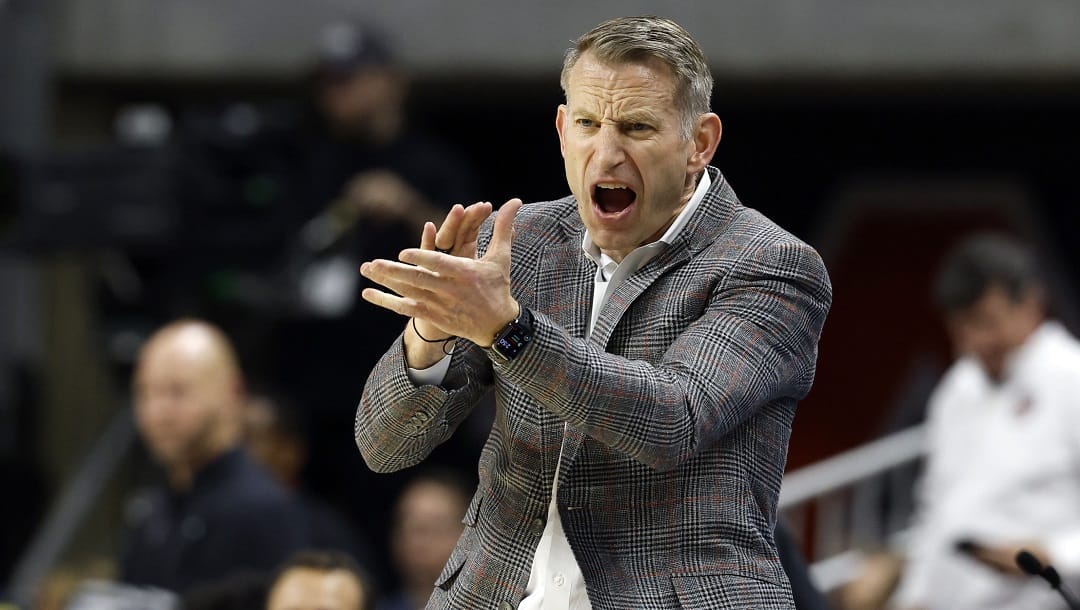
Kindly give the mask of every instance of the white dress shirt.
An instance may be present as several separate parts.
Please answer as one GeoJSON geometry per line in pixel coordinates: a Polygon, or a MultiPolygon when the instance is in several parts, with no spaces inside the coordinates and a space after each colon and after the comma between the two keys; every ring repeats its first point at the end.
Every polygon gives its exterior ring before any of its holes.
{"type": "Polygon", "coordinates": [[[956,541],[966,539],[989,546],[1034,542],[1046,549],[1054,566],[1074,589],[1080,575],[1080,344],[1058,323],[1046,322],[1009,358],[1002,381],[995,384],[971,358],[960,359],[947,373],[931,398],[928,416],[928,463],[920,490],[921,502],[909,549],[908,565],[893,604],[897,607],[958,610],[1038,609],[1065,608],[1059,597],[1043,579],[1004,576],[955,550],[956,541]]]}

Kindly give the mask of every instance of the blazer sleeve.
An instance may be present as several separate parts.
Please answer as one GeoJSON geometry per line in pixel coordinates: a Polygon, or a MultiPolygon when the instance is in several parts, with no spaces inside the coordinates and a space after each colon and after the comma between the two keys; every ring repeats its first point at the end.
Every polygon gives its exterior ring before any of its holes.
{"type": "Polygon", "coordinates": [[[818,341],[831,300],[831,286],[824,266],[816,251],[795,239],[771,242],[748,250],[716,286],[702,315],[673,340],[657,366],[608,353],[574,337],[542,313],[536,313],[534,342],[511,362],[494,367],[497,372],[554,413],[594,439],[656,470],[672,470],[716,443],[765,404],[781,399],[799,400],[808,392],[814,376],[818,341]]]}
{"type": "Polygon", "coordinates": [[[408,376],[403,337],[399,337],[373,368],[365,385],[354,423],[354,439],[368,467],[377,472],[392,472],[415,465],[427,457],[434,448],[449,438],[491,385],[491,363],[476,345],[463,339],[457,342],[446,377],[440,385],[415,385],[408,376]]]}

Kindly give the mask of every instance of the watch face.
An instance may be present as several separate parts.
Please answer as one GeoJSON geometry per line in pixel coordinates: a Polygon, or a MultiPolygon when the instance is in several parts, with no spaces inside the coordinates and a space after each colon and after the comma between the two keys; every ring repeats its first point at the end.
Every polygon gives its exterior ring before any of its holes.
{"type": "Polygon", "coordinates": [[[531,341],[532,337],[532,329],[522,323],[514,322],[507,327],[494,342],[492,346],[494,350],[507,359],[512,359],[517,356],[521,349],[531,341]]]}

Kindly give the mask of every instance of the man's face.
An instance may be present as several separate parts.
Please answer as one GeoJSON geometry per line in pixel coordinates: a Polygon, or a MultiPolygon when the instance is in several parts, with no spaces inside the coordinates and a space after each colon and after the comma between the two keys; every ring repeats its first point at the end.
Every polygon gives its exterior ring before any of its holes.
{"type": "Polygon", "coordinates": [[[392,541],[394,558],[404,580],[409,583],[430,583],[435,581],[448,560],[463,529],[462,520],[465,510],[461,497],[447,486],[430,482],[421,482],[409,488],[399,501],[392,541]]]}
{"type": "Polygon", "coordinates": [[[400,105],[403,101],[403,86],[400,78],[390,68],[374,67],[361,68],[354,73],[324,80],[320,85],[318,102],[324,115],[333,128],[344,133],[363,135],[374,128],[372,123],[380,119],[386,108],[400,105]]]}
{"type": "Polygon", "coordinates": [[[1043,317],[1042,302],[1038,295],[1031,292],[1014,301],[1002,287],[992,286],[969,308],[947,313],[945,323],[954,349],[958,355],[970,355],[976,358],[990,376],[995,379],[1001,378],[1008,355],[1021,346],[1038,326],[1043,317]]]}
{"type": "Polygon", "coordinates": [[[201,361],[197,352],[180,337],[149,345],[140,358],[133,384],[136,420],[141,436],[155,458],[166,467],[191,465],[213,451],[213,439],[219,434],[222,426],[230,425],[227,419],[231,389],[222,374],[209,363],[201,361]]]}
{"type": "Polygon", "coordinates": [[[690,199],[695,187],[694,176],[703,169],[711,158],[715,142],[703,154],[698,136],[700,120],[693,138],[683,139],[681,117],[675,102],[676,84],[670,69],[658,62],[610,65],[599,61],[586,51],[570,71],[567,86],[567,103],[559,107],[556,120],[568,183],[578,202],[579,213],[594,242],[602,251],[618,261],[637,246],[657,240],[690,199]]]}
{"type": "Polygon", "coordinates": [[[306,568],[294,568],[289,570],[279,578],[270,591],[266,610],[360,610],[363,593],[359,584],[353,575],[343,570],[333,570],[329,571],[306,568]]]}

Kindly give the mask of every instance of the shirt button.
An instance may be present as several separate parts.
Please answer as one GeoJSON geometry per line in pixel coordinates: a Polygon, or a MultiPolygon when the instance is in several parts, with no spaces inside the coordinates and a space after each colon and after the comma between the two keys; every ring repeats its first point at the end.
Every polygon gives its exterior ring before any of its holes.
{"type": "Polygon", "coordinates": [[[535,518],[530,525],[530,531],[535,535],[539,535],[543,534],[545,527],[545,523],[544,519],[540,518],[535,518]]]}
{"type": "Polygon", "coordinates": [[[499,610],[515,610],[515,608],[510,602],[504,601],[499,605],[499,610]]]}
{"type": "Polygon", "coordinates": [[[553,582],[557,587],[561,587],[565,584],[565,580],[564,576],[560,573],[561,574],[556,574],[553,578],[553,582]]]}

